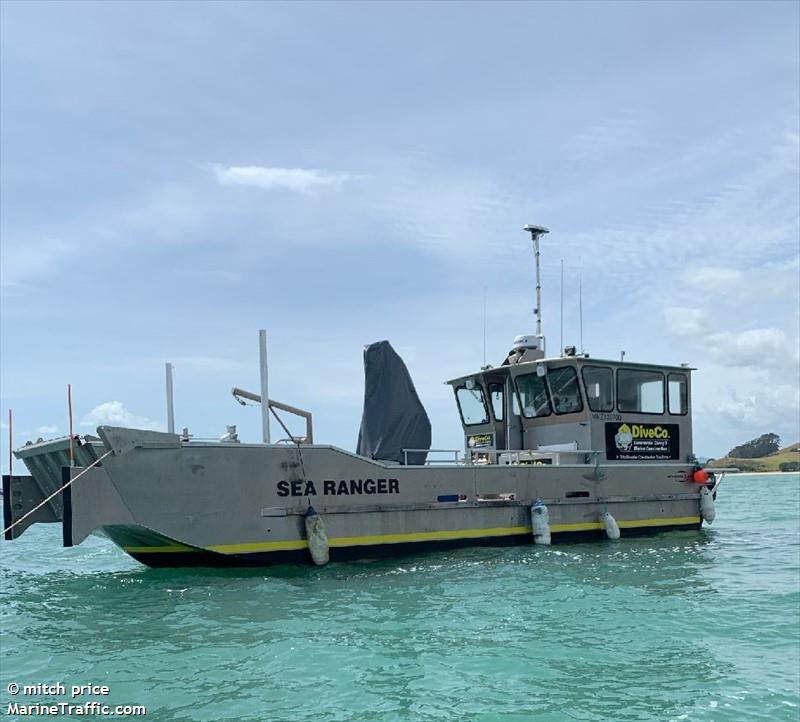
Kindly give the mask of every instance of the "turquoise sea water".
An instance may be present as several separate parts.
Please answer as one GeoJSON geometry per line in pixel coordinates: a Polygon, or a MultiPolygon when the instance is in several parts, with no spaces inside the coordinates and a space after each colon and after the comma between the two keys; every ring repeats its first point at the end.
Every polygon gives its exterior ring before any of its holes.
{"type": "Polygon", "coordinates": [[[729,476],[720,488],[715,524],[698,532],[671,532],[649,537],[541,548],[473,549],[378,562],[266,570],[151,570],[137,564],[104,539],[92,538],[75,549],[60,549],[60,526],[36,526],[12,543],[0,542],[0,717],[6,717],[9,702],[42,703],[48,698],[8,694],[8,684],[64,683],[68,694],[50,701],[68,701],[71,685],[105,684],[111,695],[75,698],[117,704],[147,705],[150,720],[441,720],[510,721],[610,720],[797,721],[800,717],[800,476],[729,476]]]}

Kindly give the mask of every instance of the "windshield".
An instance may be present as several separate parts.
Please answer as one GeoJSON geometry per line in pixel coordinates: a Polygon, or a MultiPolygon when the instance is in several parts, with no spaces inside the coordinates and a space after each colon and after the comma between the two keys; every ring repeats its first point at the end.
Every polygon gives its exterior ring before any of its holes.
{"type": "Polygon", "coordinates": [[[544,377],[540,376],[536,373],[531,373],[516,377],[515,382],[519,396],[523,415],[527,418],[532,418],[546,416],[551,413],[544,377]]]}
{"type": "Polygon", "coordinates": [[[556,414],[564,414],[582,411],[583,406],[575,368],[570,366],[551,368],[547,375],[554,409],[556,414]]]}
{"type": "Polygon", "coordinates": [[[457,401],[464,425],[474,425],[488,423],[489,419],[482,387],[477,386],[471,390],[464,387],[459,387],[456,391],[457,401]]]}

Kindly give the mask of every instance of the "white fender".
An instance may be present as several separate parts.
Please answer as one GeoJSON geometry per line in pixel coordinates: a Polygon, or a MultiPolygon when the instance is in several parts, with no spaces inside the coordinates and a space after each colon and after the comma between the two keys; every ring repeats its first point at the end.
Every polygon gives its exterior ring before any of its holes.
{"type": "Polygon", "coordinates": [[[535,544],[546,545],[551,545],[551,537],[549,523],[549,511],[545,504],[538,498],[531,507],[532,528],[535,544]]]}
{"type": "Polygon", "coordinates": [[[618,524],[614,518],[608,511],[603,514],[603,522],[607,536],[611,540],[616,540],[620,539],[620,530],[618,524]]]}
{"type": "Polygon", "coordinates": [[[328,538],[322,518],[311,505],[309,507],[306,513],[305,522],[306,533],[309,549],[313,560],[316,565],[326,565],[329,561],[329,547],[328,538]]]}
{"type": "Polygon", "coordinates": [[[702,517],[709,525],[715,520],[715,504],[712,492],[706,487],[702,487],[700,491],[700,509],[702,517]]]}

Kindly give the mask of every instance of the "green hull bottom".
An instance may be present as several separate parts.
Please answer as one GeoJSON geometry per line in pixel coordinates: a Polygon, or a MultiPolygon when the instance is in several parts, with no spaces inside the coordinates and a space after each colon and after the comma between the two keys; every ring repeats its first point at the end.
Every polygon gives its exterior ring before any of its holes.
{"type": "MultiPolygon", "coordinates": [[[[225,554],[187,546],[142,528],[114,526],[103,528],[106,535],[127,553],[142,564],[155,568],[200,567],[222,568],[227,567],[264,567],[284,564],[299,565],[314,564],[307,548],[236,554],[225,554]]],[[[404,557],[420,553],[450,550],[471,547],[498,547],[533,544],[532,534],[525,533],[501,536],[331,547],[330,562],[340,562],[404,557]]],[[[673,530],[700,530],[701,523],[639,527],[621,529],[621,537],[650,535],[673,530]]],[[[553,533],[551,541],[555,544],[606,539],[604,530],[584,530],[553,533]]]]}

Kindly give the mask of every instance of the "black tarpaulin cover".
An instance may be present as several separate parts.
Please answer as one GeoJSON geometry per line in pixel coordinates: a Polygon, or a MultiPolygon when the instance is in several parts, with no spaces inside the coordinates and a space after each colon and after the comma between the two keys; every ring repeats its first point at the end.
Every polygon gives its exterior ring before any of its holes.
{"type": "MultiPolygon", "coordinates": [[[[381,341],[366,346],[364,351],[365,385],[364,406],[357,447],[357,454],[374,459],[404,463],[403,449],[429,449],[431,444],[431,425],[426,412],[416,393],[414,385],[404,362],[387,341],[381,341]]],[[[408,464],[424,464],[428,452],[408,454],[408,464]]]]}

